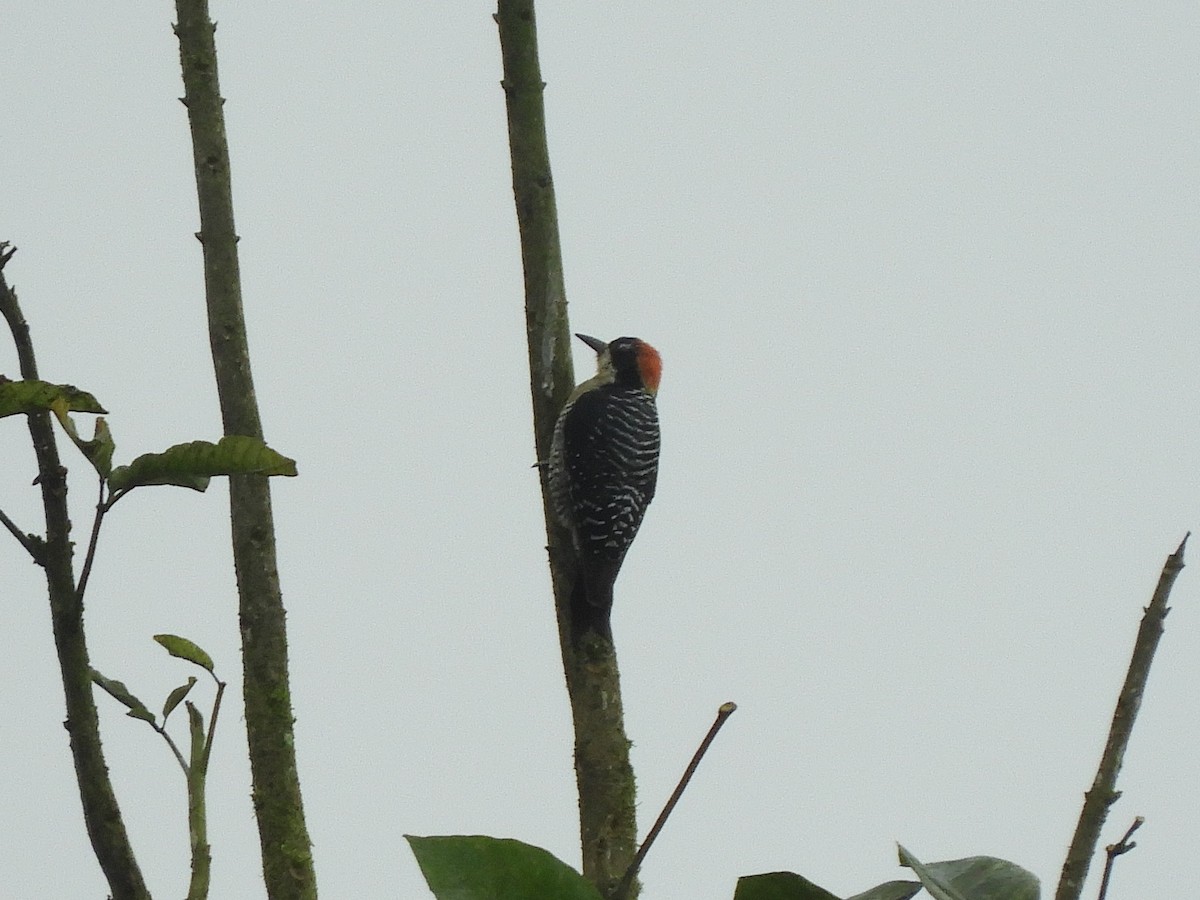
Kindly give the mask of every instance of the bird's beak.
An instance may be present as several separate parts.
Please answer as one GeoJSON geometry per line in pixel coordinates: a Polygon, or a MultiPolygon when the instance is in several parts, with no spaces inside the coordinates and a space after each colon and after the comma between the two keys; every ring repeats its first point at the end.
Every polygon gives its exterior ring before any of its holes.
{"type": "Polygon", "coordinates": [[[596,338],[586,335],[577,333],[575,336],[586,344],[598,354],[602,353],[607,347],[607,343],[596,338]]]}

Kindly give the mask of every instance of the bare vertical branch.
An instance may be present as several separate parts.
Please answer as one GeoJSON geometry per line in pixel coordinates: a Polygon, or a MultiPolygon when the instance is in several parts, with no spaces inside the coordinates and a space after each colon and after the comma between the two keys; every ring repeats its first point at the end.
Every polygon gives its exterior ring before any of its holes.
{"type": "MultiPolygon", "coordinates": [[[[115,900],[148,900],[149,895],[129,840],[104,758],[92,688],[92,673],[84,631],[82,599],[75,587],[67,494],[66,470],[60,462],[50,415],[43,411],[26,416],[37,461],[46,522],[46,535],[37,557],[46,574],[53,630],[62,675],[67,714],[66,725],[79,786],[86,827],[96,856],[115,900]]],[[[29,328],[13,291],[0,270],[0,311],[9,325],[18,354],[22,378],[39,378],[29,328]]],[[[11,253],[0,254],[0,269],[11,253]]]]}
{"type": "MultiPolygon", "coordinates": [[[[268,895],[275,900],[316,897],[316,882],[295,757],[285,618],[278,572],[269,484],[266,476],[230,476],[232,540],[238,586],[244,674],[244,700],[255,805],[268,895]]],[[[206,0],[176,0],[182,72],[193,146],[200,215],[210,342],[225,434],[263,437],[252,377],[242,302],[228,150],[218,76],[214,31],[206,0]]]]}
{"type": "MultiPolygon", "coordinates": [[[[211,849],[207,839],[207,822],[206,789],[207,779],[206,738],[202,715],[192,701],[186,701],[186,708],[188,713],[190,745],[189,756],[190,762],[186,770],[189,834],[191,853],[191,872],[187,900],[205,900],[208,896],[211,878],[211,849]]],[[[214,708],[214,724],[216,710],[222,696],[219,690],[214,708]]]]}
{"type": "Polygon", "coordinates": [[[1173,585],[1184,566],[1184,550],[1189,536],[1185,536],[1175,552],[1165,562],[1157,586],[1141,622],[1126,677],[1118,699],[1106,745],[1091,790],[1087,792],[1075,832],[1063,866],[1055,900],[1079,900],[1109,809],[1121,794],[1116,789],[1117,779],[1146,686],[1152,661],[1164,629],[1164,621],[1169,611],[1168,602],[1173,585]]]}
{"type": "MultiPolygon", "coordinates": [[[[542,78],[539,64],[533,0],[499,0],[496,21],[499,27],[514,189],[525,281],[525,310],[537,459],[548,460],[555,419],[575,385],[555,200],[546,136],[542,78]]],[[[603,894],[610,895],[633,860],[636,849],[635,786],[623,718],[618,667],[613,644],[592,635],[577,647],[571,640],[570,597],[576,566],[570,536],[554,516],[543,466],[542,485],[550,564],[564,667],[575,732],[575,763],[579,795],[583,873],[603,894]]],[[[627,896],[636,897],[636,882],[627,896]]]]}

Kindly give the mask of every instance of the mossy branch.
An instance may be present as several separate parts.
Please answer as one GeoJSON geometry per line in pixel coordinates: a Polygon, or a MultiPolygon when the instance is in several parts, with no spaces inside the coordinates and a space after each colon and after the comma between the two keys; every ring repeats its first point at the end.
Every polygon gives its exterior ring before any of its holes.
{"type": "MultiPolygon", "coordinates": [[[[115,900],[148,900],[149,895],[125,828],[104,757],[92,687],[91,667],[84,629],[82,598],[75,585],[65,469],[60,462],[50,413],[44,411],[28,413],[27,418],[38,467],[46,525],[45,540],[38,542],[36,559],[46,574],[54,635],[63,683],[67,714],[66,723],[89,839],[115,900]]],[[[16,346],[22,378],[36,381],[38,373],[29,327],[1,269],[11,255],[7,245],[0,245],[0,312],[8,324],[16,346]]]]}
{"type": "MultiPolygon", "coordinates": [[[[555,197],[546,137],[542,79],[538,57],[535,14],[533,0],[500,0],[495,18],[499,28],[514,190],[524,273],[526,325],[537,459],[548,459],[555,419],[575,385],[555,197]]],[[[607,897],[613,893],[636,853],[635,784],[623,718],[618,667],[613,644],[592,634],[578,646],[571,640],[570,595],[577,568],[570,536],[553,514],[545,470],[542,466],[542,488],[550,564],[564,668],[575,730],[575,763],[579,796],[583,873],[607,897]]],[[[636,882],[627,896],[636,897],[636,882]]]]}
{"type": "MultiPolygon", "coordinates": [[[[230,476],[232,540],[238,586],[244,674],[243,687],[253,789],[268,896],[276,900],[305,900],[316,897],[316,881],[295,758],[292,705],[290,696],[285,616],[278,573],[268,477],[263,475],[230,476]]],[[[242,302],[228,150],[218,76],[214,31],[206,0],[176,0],[178,35],[187,111],[191,128],[200,217],[210,342],[225,434],[263,438],[252,377],[242,302]]]]}

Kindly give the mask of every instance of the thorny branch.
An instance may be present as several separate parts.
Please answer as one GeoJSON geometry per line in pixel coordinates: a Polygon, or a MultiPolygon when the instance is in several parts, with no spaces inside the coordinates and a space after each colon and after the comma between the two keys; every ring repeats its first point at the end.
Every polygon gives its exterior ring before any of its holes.
{"type": "Polygon", "coordinates": [[[1054,900],[1079,900],[1092,858],[1095,854],[1101,831],[1110,807],[1121,795],[1116,789],[1117,779],[1146,686],[1152,661],[1164,629],[1165,618],[1169,612],[1168,600],[1175,581],[1184,567],[1184,552],[1190,532],[1165,562],[1155,591],[1141,621],[1126,677],[1116,705],[1107,742],[1091,789],[1086,793],[1076,830],[1065,860],[1054,900]]]}
{"type": "MultiPolygon", "coordinates": [[[[64,690],[67,729],[89,838],[115,900],[150,900],[148,892],[128,838],[103,752],[92,686],[92,670],[84,631],[83,604],[75,583],[65,467],[61,464],[50,414],[44,411],[26,415],[38,467],[37,483],[41,491],[46,524],[45,541],[38,554],[46,576],[52,624],[64,690]]],[[[17,351],[22,379],[37,380],[38,372],[30,331],[13,290],[9,287],[2,270],[14,252],[8,243],[0,243],[0,311],[9,326],[17,351]]]]}

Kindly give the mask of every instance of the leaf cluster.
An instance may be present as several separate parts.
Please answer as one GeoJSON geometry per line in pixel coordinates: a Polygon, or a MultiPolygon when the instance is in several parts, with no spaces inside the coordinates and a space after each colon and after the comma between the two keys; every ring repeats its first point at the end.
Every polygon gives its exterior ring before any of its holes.
{"type": "Polygon", "coordinates": [[[55,384],[38,380],[14,381],[0,378],[0,417],[46,411],[53,413],[70,439],[106,483],[110,496],[110,504],[133,488],[154,485],[174,485],[204,492],[213,476],[253,474],[272,476],[297,476],[296,462],[278,453],[256,438],[239,435],[225,436],[216,443],[200,440],[175,445],[162,452],[142,454],[127,465],[112,467],[116,444],[106,420],[102,416],[97,418],[92,439],[83,438],[70,412],[102,414],[107,412],[91,394],[68,384],[55,384]]]}
{"type": "MultiPolygon", "coordinates": [[[[545,850],[514,840],[480,836],[408,836],[407,840],[430,889],[438,900],[604,900],[595,886],[576,871],[545,850]]],[[[733,900],[908,900],[924,889],[936,900],[1038,900],[1040,888],[1037,877],[1014,863],[988,856],[923,864],[904,848],[899,847],[900,863],[912,869],[918,881],[890,881],[844,899],[791,872],[773,872],[739,878],[733,900]]]]}

